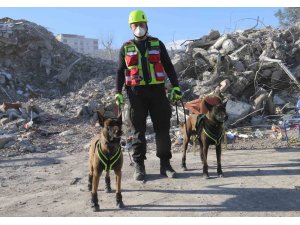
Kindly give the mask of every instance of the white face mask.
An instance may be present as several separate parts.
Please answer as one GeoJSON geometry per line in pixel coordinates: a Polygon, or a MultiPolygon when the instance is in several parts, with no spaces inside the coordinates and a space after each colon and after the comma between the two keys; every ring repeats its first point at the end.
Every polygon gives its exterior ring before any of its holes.
{"type": "Polygon", "coordinates": [[[143,28],[139,26],[134,30],[134,32],[135,36],[139,37],[143,37],[146,33],[146,30],[143,28]]]}

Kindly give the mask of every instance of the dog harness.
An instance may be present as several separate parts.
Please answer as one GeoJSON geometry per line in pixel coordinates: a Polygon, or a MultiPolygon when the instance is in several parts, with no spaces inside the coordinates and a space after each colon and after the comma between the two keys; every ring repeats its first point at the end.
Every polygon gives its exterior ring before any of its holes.
{"type": "Polygon", "coordinates": [[[206,135],[212,140],[214,141],[215,145],[219,145],[220,144],[222,139],[224,135],[223,129],[219,130],[216,134],[216,132],[212,132],[209,128],[209,127],[206,122],[204,121],[208,119],[207,118],[205,114],[199,114],[197,117],[196,128],[196,132],[198,137],[199,139],[199,137],[201,126],[203,126],[203,130],[206,135]]]}
{"type": "Polygon", "coordinates": [[[102,169],[106,171],[111,170],[112,170],[113,166],[118,162],[121,156],[121,146],[119,145],[118,149],[114,155],[110,158],[104,154],[101,148],[101,144],[99,140],[98,142],[97,140],[96,145],[98,156],[99,158],[101,163],[102,169]]]}

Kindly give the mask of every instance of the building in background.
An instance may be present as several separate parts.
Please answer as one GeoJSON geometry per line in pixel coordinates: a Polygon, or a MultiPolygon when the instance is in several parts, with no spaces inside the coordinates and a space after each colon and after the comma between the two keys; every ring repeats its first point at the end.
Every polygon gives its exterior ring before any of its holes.
{"type": "Polygon", "coordinates": [[[98,39],[89,38],[85,38],[87,37],[81,35],[67,34],[58,34],[56,37],[57,40],[63,43],[68,45],[75,50],[80,53],[93,57],[99,57],[98,39]]]}

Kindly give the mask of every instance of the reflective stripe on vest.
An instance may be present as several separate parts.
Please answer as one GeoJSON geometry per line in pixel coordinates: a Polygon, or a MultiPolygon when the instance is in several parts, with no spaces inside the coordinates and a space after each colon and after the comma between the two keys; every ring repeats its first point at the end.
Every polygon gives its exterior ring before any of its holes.
{"type": "MultiPolygon", "coordinates": [[[[146,83],[144,79],[143,74],[141,59],[142,57],[140,52],[134,43],[131,40],[128,44],[124,45],[125,55],[125,59],[124,59],[128,69],[125,72],[125,85],[130,86],[145,85],[146,83]]],[[[160,58],[160,51],[159,40],[150,40],[150,46],[148,50],[146,48],[145,57],[148,61],[148,67],[149,75],[151,76],[151,80],[148,84],[159,84],[164,83],[166,75],[162,64],[160,58]]]]}

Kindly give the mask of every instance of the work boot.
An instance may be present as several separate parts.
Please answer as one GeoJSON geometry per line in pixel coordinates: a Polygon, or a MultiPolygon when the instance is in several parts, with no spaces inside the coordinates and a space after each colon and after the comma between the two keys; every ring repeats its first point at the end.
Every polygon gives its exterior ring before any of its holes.
{"type": "Polygon", "coordinates": [[[160,162],[160,174],[164,176],[166,176],[170,178],[176,178],[177,174],[170,164],[170,160],[168,159],[161,159],[160,162]]]}
{"type": "Polygon", "coordinates": [[[138,181],[142,181],[145,180],[145,174],[146,176],[144,161],[138,161],[140,162],[135,162],[135,166],[134,179],[138,181]]]}

